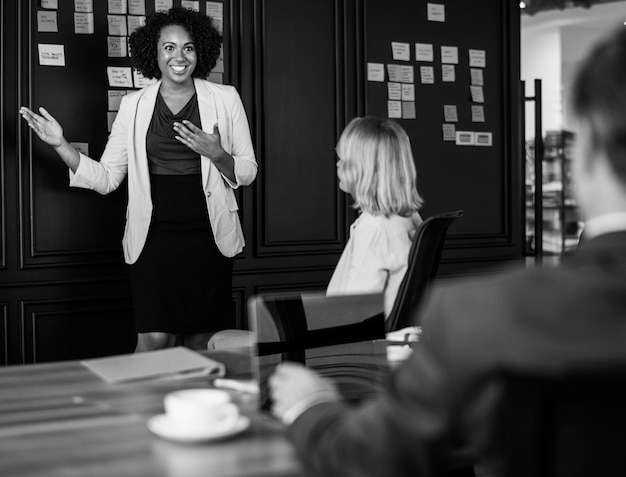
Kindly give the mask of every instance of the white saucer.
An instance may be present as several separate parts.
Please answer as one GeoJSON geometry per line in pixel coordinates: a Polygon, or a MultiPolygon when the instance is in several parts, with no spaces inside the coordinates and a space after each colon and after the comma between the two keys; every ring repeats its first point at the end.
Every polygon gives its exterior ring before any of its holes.
{"type": "Polygon", "coordinates": [[[165,413],[151,417],[147,422],[147,426],[149,430],[160,437],[175,441],[188,443],[212,441],[222,439],[236,435],[247,429],[250,425],[250,421],[248,417],[240,415],[234,426],[227,429],[216,431],[208,431],[204,429],[191,431],[188,428],[184,429],[176,426],[165,413]]]}

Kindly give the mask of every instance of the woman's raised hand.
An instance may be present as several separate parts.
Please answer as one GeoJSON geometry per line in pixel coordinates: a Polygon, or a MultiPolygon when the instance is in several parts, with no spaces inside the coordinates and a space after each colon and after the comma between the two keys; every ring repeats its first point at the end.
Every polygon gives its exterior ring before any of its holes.
{"type": "Polygon", "coordinates": [[[38,108],[41,115],[35,113],[26,107],[21,107],[19,111],[21,115],[26,121],[29,126],[42,141],[53,147],[58,147],[62,145],[63,141],[63,129],[53,116],[52,116],[42,107],[38,108]]]}

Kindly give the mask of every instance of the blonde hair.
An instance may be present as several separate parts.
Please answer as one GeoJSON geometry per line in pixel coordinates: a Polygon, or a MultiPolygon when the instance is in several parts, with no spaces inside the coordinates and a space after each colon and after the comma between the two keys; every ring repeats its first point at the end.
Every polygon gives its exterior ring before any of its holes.
{"type": "Polygon", "coordinates": [[[336,149],[339,157],[338,175],[345,189],[353,198],[355,202],[354,207],[364,212],[375,214],[409,216],[416,212],[423,205],[423,200],[416,188],[416,169],[408,136],[404,130],[396,122],[373,117],[354,118],[344,130],[340,138],[336,149]]]}

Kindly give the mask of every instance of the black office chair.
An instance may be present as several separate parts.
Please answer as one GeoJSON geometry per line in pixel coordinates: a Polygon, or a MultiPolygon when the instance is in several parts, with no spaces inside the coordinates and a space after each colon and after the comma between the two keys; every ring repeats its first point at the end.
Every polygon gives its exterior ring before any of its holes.
{"type": "Polygon", "coordinates": [[[462,209],[453,212],[445,213],[429,217],[421,224],[415,234],[409,254],[407,271],[401,283],[392,309],[386,321],[386,332],[395,331],[412,325],[413,316],[412,312],[417,308],[427,293],[433,280],[437,273],[447,231],[454,221],[463,215],[462,209]]]}
{"type": "Polygon", "coordinates": [[[571,373],[555,376],[509,373],[503,374],[504,394],[498,412],[492,442],[493,456],[498,459],[501,477],[606,477],[626,475],[626,367],[619,369],[608,369],[571,373]]]}

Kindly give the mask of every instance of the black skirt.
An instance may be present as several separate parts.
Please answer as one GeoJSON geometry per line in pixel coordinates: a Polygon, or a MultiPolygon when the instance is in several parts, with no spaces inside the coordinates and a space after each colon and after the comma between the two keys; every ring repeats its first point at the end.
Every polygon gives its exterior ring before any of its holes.
{"type": "Polygon", "coordinates": [[[206,333],[235,327],[232,312],[232,279],[233,259],[223,256],[216,246],[209,220],[200,174],[185,175],[151,175],[151,185],[153,208],[152,219],[147,240],[138,260],[130,266],[136,328],[137,332],[164,332],[176,334],[206,333]]]}

